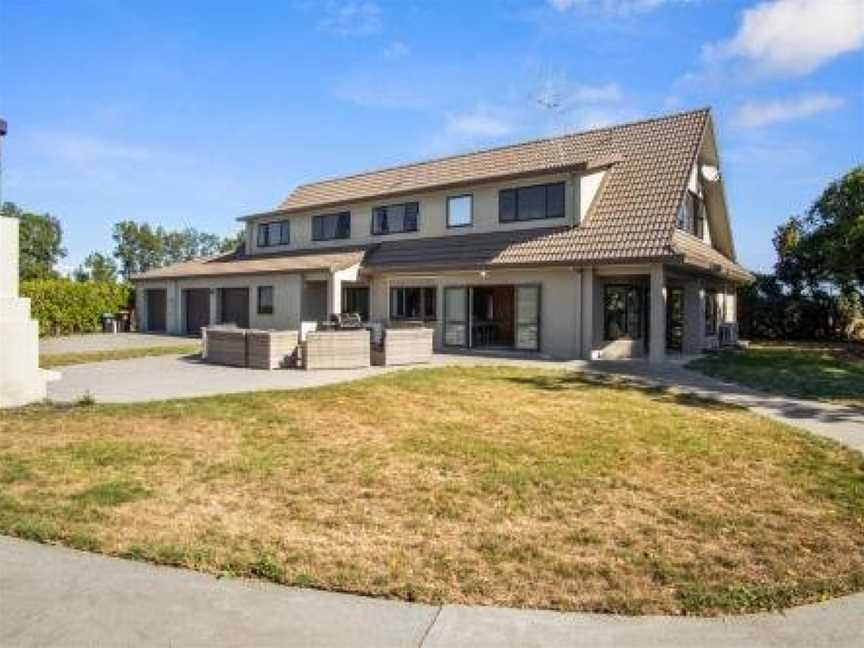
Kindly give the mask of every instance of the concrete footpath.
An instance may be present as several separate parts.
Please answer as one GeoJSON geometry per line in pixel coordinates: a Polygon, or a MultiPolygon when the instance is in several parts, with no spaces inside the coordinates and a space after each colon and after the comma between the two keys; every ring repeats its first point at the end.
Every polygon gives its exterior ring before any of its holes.
{"type": "Polygon", "coordinates": [[[0,536],[0,647],[158,646],[173,647],[271,646],[336,648],[340,646],[481,648],[485,646],[540,647],[720,646],[859,647],[864,645],[864,594],[790,610],[783,614],[761,614],[730,618],[634,617],[459,606],[438,607],[279,586],[256,581],[221,579],[199,573],[122,560],[0,536]]]}

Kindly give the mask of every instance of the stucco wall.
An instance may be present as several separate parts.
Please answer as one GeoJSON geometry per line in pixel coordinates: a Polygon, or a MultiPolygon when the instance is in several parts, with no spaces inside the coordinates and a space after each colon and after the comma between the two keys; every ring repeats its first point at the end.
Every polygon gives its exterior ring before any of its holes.
{"type": "Polygon", "coordinates": [[[146,289],[161,288],[166,289],[166,324],[170,334],[185,334],[185,302],[182,290],[188,289],[205,288],[211,290],[210,301],[211,324],[218,323],[219,304],[218,299],[218,288],[249,287],[249,320],[251,328],[270,329],[299,329],[301,306],[302,274],[272,274],[234,277],[200,278],[163,281],[141,281],[136,283],[136,307],[139,330],[146,330],[148,316],[145,294],[146,289]],[[257,286],[274,286],[274,311],[272,315],[257,314],[257,286]]]}
{"type": "Polygon", "coordinates": [[[576,174],[550,174],[524,179],[462,187],[446,191],[427,192],[395,198],[354,203],[343,206],[281,216],[262,217],[247,222],[247,245],[252,253],[269,253],[295,249],[331,247],[403,239],[468,234],[504,230],[513,230],[574,225],[587,211],[601,183],[604,171],[596,171],[583,176],[576,174]],[[502,189],[565,181],[565,217],[500,224],[498,210],[498,192],[502,189]],[[419,201],[418,232],[380,235],[371,235],[371,216],[373,207],[419,201]],[[317,214],[340,212],[351,211],[351,238],[331,241],[312,241],[312,217],[317,214]],[[290,245],[258,248],[255,232],[255,224],[283,220],[287,218],[290,222],[290,245]],[[448,228],[446,222],[447,196],[473,195],[473,222],[471,226],[448,228]]]}
{"type": "Polygon", "coordinates": [[[489,271],[484,279],[478,272],[430,274],[420,276],[390,275],[378,275],[370,280],[370,316],[372,320],[385,321],[389,319],[389,296],[391,287],[402,286],[436,286],[436,302],[435,343],[437,348],[442,348],[443,331],[442,326],[444,288],[452,286],[513,285],[526,285],[537,284],[541,286],[540,324],[540,351],[554,358],[571,359],[579,357],[581,329],[579,315],[580,274],[578,270],[556,270],[489,271]]]}

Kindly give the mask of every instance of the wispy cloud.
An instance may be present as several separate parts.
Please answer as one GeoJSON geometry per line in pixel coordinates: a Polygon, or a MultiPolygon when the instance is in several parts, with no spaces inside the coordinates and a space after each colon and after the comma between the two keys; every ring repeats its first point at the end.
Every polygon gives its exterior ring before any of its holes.
{"type": "Polygon", "coordinates": [[[396,41],[389,44],[383,51],[383,57],[387,59],[398,59],[403,58],[410,53],[410,49],[404,42],[396,41]]]}
{"type": "Polygon", "coordinates": [[[744,11],[738,31],[731,39],[708,45],[704,48],[703,56],[708,62],[737,58],[751,61],[760,71],[790,75],[805,75],[837,57],[864,47],[864,12],[859,0],[773,0],[764,2],[744,11]]]}
{"type": "Polygon", "coordinates": [[[447,123],[446,128],[449,133],[456,136],[468,138],[495,138],[504,136],[513,132],[514,126],[501,114],[493,114],[497,112],[487,107],[480,107],[468,112],[460,113],[449,113],[446,117],[447,123]]]}
{"type": "Polygon", "coordinates": [[[70,163],[81,165],[96,165],[105,163],[140,162],[153,160],[163,155],[154,150],[96,136],[66,133],[44,132],[36,132],[29,136],[30,144],[46,155],[70,163]]]}
{"type": "Polygon", "coordinates": [[[341,36],[376,34],[383,30],[383,24],[382,11],[376,3],[369,1],[332,1],[326,3],[324,7],[325,15],[319,24],[319,30],[341,36]]]}
{"type": "Polygon", "coordinates": [[[665,5],[676,4],[690,4],[699,0],[548,0],[548,5],[561,12],[565,12],[577,9],[587,11],[599,12],[619,16],[623,16],[646,13],[657,9],[665,5]]]}
{"type": "Polygon", "coordinates": [[[844,99],[824,93],[819,93],[802,96],[794,99],[778,100],[763,102],[748,102],[742,105],[737,111],[734,118],[735,124],[744,128],[757,128],[776,123],[792,121],[809,117],[824,112],[838,109],[845,104],[844,99]]]}

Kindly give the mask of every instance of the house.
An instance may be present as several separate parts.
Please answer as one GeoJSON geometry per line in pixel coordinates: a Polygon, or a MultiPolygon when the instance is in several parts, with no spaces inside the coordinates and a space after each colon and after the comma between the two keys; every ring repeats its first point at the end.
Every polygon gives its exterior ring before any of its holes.
{"type": "Polygon", "coordinates": [[[722,324],[736,322],[735,286],[753,277],[737,263],[711,112],[702,109],[601,129],[538,140],[300,185],[274,210],[239,218],[246,226],[245,246],[225,255],[177,264],[136,275],[138,325],[144,330],[195,334],[203,325],[232,322],[242,327],[299,329],[301,321],[318,321],[338,312],[358,312],[369,321],[423,320],[434,327],[437,349],[512,349],[537,352],[559,359],[640,357],[662,361],[669,352],[695,353],[717,345],[722,324]]]}

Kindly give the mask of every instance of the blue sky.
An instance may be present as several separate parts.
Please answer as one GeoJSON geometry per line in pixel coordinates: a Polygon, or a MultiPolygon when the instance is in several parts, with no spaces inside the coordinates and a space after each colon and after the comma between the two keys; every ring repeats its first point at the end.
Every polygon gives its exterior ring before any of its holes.
{"type": "Polygon", "coordinates": [[[188,225],[225,235],[237,229],[234,217],[274,207],[297,183],[418,159],[708,105],[715,109],[724,172],[740,260],[751,268],[769,269],[774,259],[770,238],[775,226],[791,214],[802,213],[827,182],[864,160],[864,4],[861,0],[513,0],[454,2],[359,0],[219,2],[136,2],[97,0],[0,0],[0,114],[11,126],[3,151],[3,198],[33,211],[49,211],[61,219],[69,252],[63,267],[75,267],[91,250],[111,250],[111,225],[125,218],[176,228],[188,225]]]}

